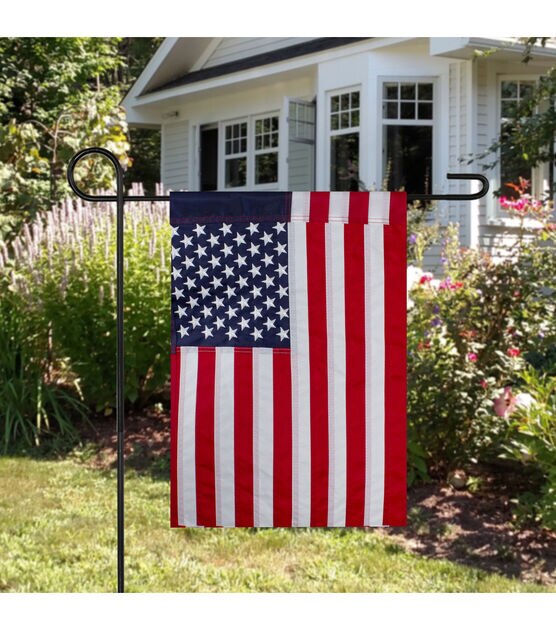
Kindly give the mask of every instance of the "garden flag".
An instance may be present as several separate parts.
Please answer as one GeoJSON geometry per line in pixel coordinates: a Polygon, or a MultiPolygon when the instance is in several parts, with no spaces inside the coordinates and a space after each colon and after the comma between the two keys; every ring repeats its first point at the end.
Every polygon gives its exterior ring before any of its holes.
{"type": "Polygon", "coordinates": [[[171,365],[171,525],[211,527],[401,526],[406,520],[406,193],[369,192],[179,192],[170,194],[170,221],[172,230],[171,365]]]}

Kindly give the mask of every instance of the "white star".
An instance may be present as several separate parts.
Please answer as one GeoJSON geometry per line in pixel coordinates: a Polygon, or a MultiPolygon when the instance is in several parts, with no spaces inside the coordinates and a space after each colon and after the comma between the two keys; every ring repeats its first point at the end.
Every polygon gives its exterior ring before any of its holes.
{"type": "Polygon", "coordinates": [[[192,316],[192,317],[189,323],[194,328],[200,326],[200,318],[199,318],[192,316]]]}
{"type": "Polygon", "coordinates": [[[241,296],[239,302],[239,306],[241,309],[246,308],[247,308],[249,304],[249,300],[243,296],[241,296]]]}
{"type": "Polygon", "coordinates": [[[172,259],[180,256],[179,249],[177,249],[172,246],[171,249],[171,255],[172,259]]]}
{"type": "Polygon", "coordinates": [[[278,312],[280,319],[281,319],[288,316],[288,312],[286,312],[290,309],[281,307],[280,306],[279,313],[278,312]]]}
{"type": "Polygon", "coordinates": [[[273,264],[273,256],[271,255],[265,254],[263,261],[266,267],[267,266],[273,264]]]}
{"type": "Polygon", "coordinates": [[[286,253],[286,246],[285,244],[277,243],[277,245],[274,249],[276,252],[277,250],[277,255],[280,255],[286,253]]]}
{"type": "Polygon", "coordinates": [[[238,310],[237,308],[233,308],[230,306],[229,306],[227,311],[226,312],[227,317],[230,319],[233,317],[236,317],[236,311],[238,310]]]}
{"type": "Polygon", "coordinates": [[[221,231],[224,237],[227,234],[231,233],[231,224],[229,224],[223,223],[221,228],[219,228],[219,231],[221,231]]]}
{"type": "Polygon", "coordinates": [[[186,248],[191,245],[192,245],[193,238],[188,236],[184,234],[183,238],[181,242],[182,242],[185,248],[186,248]]]}
{"type": "Polygon", "coordinates": [[[203,299],[207,297],[210,293],[210,291],[209,289],[205,287],[201,287],[200,292],[203,299]]]}
{"type": "Polygon", "coordinates": [[[249,227],[247,228],[249,231],[252,236],[255,232],[258,232],[258,226],[259,224],[250,223],[249,227]]]}
{"type": "Polygon", "coordinates": [[[208,241],[211,245],[212,246],[219,244],[219,240],[217,236],[213,234],[212,233],[208,239],[208,241]]]}
{"type": "Polygon", "coordinates": [[[198,305],[198,298],[195,298],[192,296],[191,295],[187,301],[191,309],[192,308],[198,305]]]}
{"type": "Polygon", "coordinates": [[[181,325],[178,331],[182,338],[187,334],[188,334],[188,331],[189,327],[185,327],[182,325],[181,325]]]}
{"type": "Polygon", "coordinates": [[[262,282],[264,283],[267,289],[271,286],[274,286],[274,279],[267,275],[266,274],[265,280],[262,282]]]}
{"type": "Polygon", "coordinates": [[[217,329],[223,328],[224,326],[224,320],[217,316],[216,319],[215,324],[217,329]]]}
{"type": "Polygon", "coordinates": [[[199,236],[200,238],[201,234],[205,234],[205,226],[203,225],[196,224],[196,226],[192,231],[196,232],[198,238],[199,236]]]}
{"type": "Polygon", "coordinates": [[[267,297],[264,303],[267,309],[274,308],[274,306],[275,298],[271,298],[267,296],[267,297]]]}
{"type": "Polygon", "coordinates": [[[226,265],[223,271],[227,278],[234,275],[233,269],[227,265],[226,265]]]}
{"type": "Polygon", "coordinates": [[[288,331],[281,328],[279,333],[277,333],[280,338],[281,342],[282,341],[287,338],[288,338],[288,331]]]}
{"type": "Polygon", "coordinates": [[[205,337],[206,340],[208,337],[212,337],[212,327],[209,327],[205,325],[205,327],[202,333],[205,337]]]}
{"type": "Polygon", "coordinates": [[[252,256],[259,254],[259,247],[261,246],[253,244],[252,242],[250,246],[248,249],[252,256]]]}
{"type": "Polygon", "coordinates": [[[242,235],[238,233],[236,233],[236,237],[235,237],[231,240],[234,240],[238,246],[241,244],[245,244],[245,235],[242,235]]]}
{"type": "Polygon", "coordinates": [[[281,232],[285,231],[285,223],[279,223],[279,222],[272,228],[276,230],[277,234],[281,233],[281,232]]]}
{"type": "Polygon", "coordinates": [[[279,298],[282,298],[287,296],[287,291],[288,291],[287,287],[280,286],[277,291],[279,298]]]}
{"type": "Polygon", "coordinates": [[[249,273],[251,274],[253,278],[260,275],[260,266],[256,266],[253,264],[248,272],[249,273]]]}
{"type": "Polygon", "coordinates": [[[228,337],[228,340],[230,340],[233,338],[237,338],[236,330],[229,327],[227,332],[225,333],[228,337]]]}
{"type": "Polygon", "coordinates": [[[246,257],[243,257],[238,254],[237,259],[236,257],[235,261],[239,268],[240,267],[244,265],[246,265],[246,257]]]}
{"type": "Polygon", "coordinates": [[[174,267],[172,271],[172,276],[175,281],[176,279],[177,278],[181,278],[181,270],[178,269],[174,267]]]}
{"type": "Polygon", "coordinates": [[[212,314],[212,308],[205,305],[202,310],[203,316],[206,318],[211,316],[212,314]]]}
{"type": "Polygon", "coordinates": [[[215,257],[214,254],[209,262],[209,264],[211,264],[213,268],[217,266],[220,266],[220,257],[215,257]]]}
{"type": "Polygon", "coordinates": [[[222,249],[221,251],[224,257],[228,257],[227,256],[232,254],[232,247],[226,244],[224,244],[222,249]]]}
{"type": "Polygon", "coordinates": [[[254,319],[256,319],[260,317],[262,317],[262,310],[255,306],[251,312],[251,315],[252,313],[254,319]]]}
{"type": "Polygon", "coordinates": [[[273,237],[272,236],[271,234],[267,234],[265,231],[262,237],[263,241],[263,242],[265,245],[271,242],[273,237]]]}
{"type": "Polygon", "coordinates": [[[252,294],[253,298],[260,297],[261,295],[261,288],[254,286],[253,286],[251,290],[249,292],[252,294]]]}
{"type": "Polygon", "coordinates": [[[213,303],[216,309],[221,308],[223,308],[224,304],[224,300],[223,299],[219,297],[215,297],[213,301],[213,303]]]}
{"type": "Polygon", "coordinates": [[[236,284],[238,284],[240,289],[248,285],[248,281],[245,277],[239,276],[237,280],[236,279],[236,284]]]}
{"type": "Polygon", "coordinates": [[[176,313],[177,313],[178,317],[179,318],[184,317],[186,312],[186,310],[184,307],[178,306],[176,313]]]}
{"type": "Polygon", "coordinates": [[[236,289],[232,287],[228,286],[225,290],[224,293],[226,293],[229,300],[232,296],[235,296],[235,293],[236,289]]]}
{"type": "Polygon", "coordinates": [[[270,331],[270,329],[275,327],[275,319],[271,319],[267,317],[266,322],[263,323],[263,324],[267,329],[267,331],[270,331]]]}
{"type": "Polygon", "coordinates": [[[206,247],[202,247],[200,244],[197,246],[196,253],[199,258],[206,255],[206,247]]]}
{"type": "Polygon", "coordinates": [[[215,276],[214,276],[210,282],[208,283],[213,285],[213,289],[215,289],[222,286],[222,279],[215,276]]]}
{"type": "Polygon", "coordinates": [[[187,288],[191,290],[192,289],[195,287],[195,281],[191,278],[186,278],[185,283],[186,281],[187,287],[187,288]]]}
{"type": "Polygon", "coordinates": [[[258,339],[262,338],[262,331],[258,329],[255,327],[252,333],[250,333],[253,337],[254,335],[254,341],[256,341],[258,339]]]}
{"type": "Polygon", "coordinates": [[[182,264],[185,265],[186,269],[190,268],[190,267],[194,266],[194,264],[193,259],[186,256],[185,256],[182,264]]]}
{"type": "Polygon", "coordinates": [[[241,320],[239,323],[240,326],[243,331],[246,327],[248,327],[249,321],[249,319],[245,319],[243,316],[241,320]]]}
{"type": "Polygon", "coordinates": [[[173,294],[176,298],[177,299],[183,297],[184,293],[185,292],[181,289],[177,289],[179,288],[175,287],[173,294]]]}
{"type": "Polygon", "coordinates": [[[285,275],[287,273],[286,268],[287,270],[287,266],[283,266],[280,264],[278,264],[278,266],[277,271],[280,277],[283,275],[285,275]]]}
{"type": "Polygon", "coordinates": [[[198,274],[200,279],[202,279],[204,277],[208,276],[208,268],[205,268],[200,266],[195,272],[197,274],[198,274]]]}
{"type": "Polygon", "coordinates": [[[172,237],[177,236],[179,236],[179,226],[171,226],[172,230],[172,237]]]}

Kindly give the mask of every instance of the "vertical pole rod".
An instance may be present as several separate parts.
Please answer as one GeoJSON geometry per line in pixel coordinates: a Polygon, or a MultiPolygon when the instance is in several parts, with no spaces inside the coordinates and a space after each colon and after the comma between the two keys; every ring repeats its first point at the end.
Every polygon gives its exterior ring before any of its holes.
{"type": "Polygon", "coordinates": [[[116,386],[116,414],[117,436],[117,571],[118,593],[124,593],[124,544],[125,540],[124,517],[124,469],[125,465],[124,458],[124,195],[123,172],[118,162],[116,169],[117,179],[117,223],[116,246],[117,296],[117,363],[116,386]]]}

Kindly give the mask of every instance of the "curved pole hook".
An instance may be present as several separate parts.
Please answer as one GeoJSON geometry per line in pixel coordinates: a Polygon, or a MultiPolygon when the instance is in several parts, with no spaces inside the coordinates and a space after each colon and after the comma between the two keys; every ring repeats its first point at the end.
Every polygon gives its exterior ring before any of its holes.
{"type": "Polygon", "coordinates": [[[414,201],[418,200],[425,201],[446,200],[469,201],[478,199],[484,197],[487,193],[489,189],[489,181],[484,175],[475,173],[476,174],[462,173],[449,173],[446,175],[447,179],[470,180],[476,180],[481,182],[482,186],[478,192],[467,194],[408,194],[407,197],[409,201],[414,201]]]}
{"type": "Polygon", "coordinates": [[[68,164],[67,171],[67,180],[74,193],[83,199],[89,201],[117,202],[120,195],[123,197],[123,170],[121,165],[115,155],[109,150],[99,147],[91,147],[82,150],[73,155],[68,164]],[[75,180],[74,173],[75,168],[78,162],[86,156],[93,154],[100,154],[107,158],[112,162],[116,175],[116,179],[117,195],[91,195],[81,190],[78,186],[75,180]]]}

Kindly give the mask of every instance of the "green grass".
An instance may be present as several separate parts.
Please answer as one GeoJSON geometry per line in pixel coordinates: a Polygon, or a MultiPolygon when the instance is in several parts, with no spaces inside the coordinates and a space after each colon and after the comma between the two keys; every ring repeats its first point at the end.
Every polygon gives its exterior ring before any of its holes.
{"type": "MultiPolygon", "coordinates": [[[[126,482],[126,591],[226,592],[239,591],[262,592],[428,592],[443,591],[486,592],[546,591],[550,589],[509,579],[446,561],[426,559],[409,553],[381,534],[359,530],[199,530],[169,530],[169,486],[168,481],[129,471],[126,482]]],[[[0,461],[0,590],[14,592],[101,592],[114,590],[116,570],[115,553],[115,474],[90,469],[75,460],[52,461],[4,457],[0,461]]]]}

